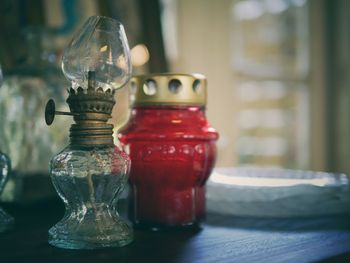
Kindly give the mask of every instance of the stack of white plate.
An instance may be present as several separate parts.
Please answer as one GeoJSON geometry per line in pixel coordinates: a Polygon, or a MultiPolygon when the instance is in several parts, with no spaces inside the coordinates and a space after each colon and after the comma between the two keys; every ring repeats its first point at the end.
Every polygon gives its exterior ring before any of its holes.
{"type": "Polygon", "coordinates": [[[335,174],[331,173],[281,169],[273,168],[218,168],[214,170],[207,184],[207,207],[208,211],[212,212],[242,216],[265,217],[299,217],[329,215],[350,213],[350,187],[348,175],[343,174],[335,174]]]}

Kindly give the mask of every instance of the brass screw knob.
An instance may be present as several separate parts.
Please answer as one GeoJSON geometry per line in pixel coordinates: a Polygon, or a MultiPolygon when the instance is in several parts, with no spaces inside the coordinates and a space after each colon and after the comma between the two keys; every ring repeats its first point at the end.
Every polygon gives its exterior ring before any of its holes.
{"type": "Polygon", "coordinates": [[[68,112],[56,111],[55,103],[53,99],[50,99],[47,103],[45,109],[45,121],[48,126],[50,126],[53,122],[56,114],[57,115],[67,115],[74,116],[75,114],[68,112]]]}

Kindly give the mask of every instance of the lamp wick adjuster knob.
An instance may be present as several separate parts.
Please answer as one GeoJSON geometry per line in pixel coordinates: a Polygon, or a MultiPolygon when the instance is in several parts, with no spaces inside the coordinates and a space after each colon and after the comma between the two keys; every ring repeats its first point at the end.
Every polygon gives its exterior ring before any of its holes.
{"type": "Polygon", "coordinates": [[[75,114],[68,112],[56,111],[55,103],[53,99],[50,99],[47,103],[45,109],[45,121],[48,126],[52,124],[54,120],[56,114],[57,115],[67,115],[74,116],[75,114]]]}

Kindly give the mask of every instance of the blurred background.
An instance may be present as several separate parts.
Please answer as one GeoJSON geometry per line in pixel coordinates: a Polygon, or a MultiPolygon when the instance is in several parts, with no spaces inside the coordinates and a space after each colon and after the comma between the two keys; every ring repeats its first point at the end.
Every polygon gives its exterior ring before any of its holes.
{"type": "MultiPolygon", "coordinates": [[[[210,122],[219,132],[217,167],[248,166],[252,165],[350,173],[350,103],[350,1],[343,0],[130,0],[2,0],[0,7],[0,61],[4,82],[0,90],[0,149],[12,159],[14,173],[1,198],[5,201],[12,201],[21,199],[34,200],[51,193],[52,188],[47,176],[49,159],[68,143],[69,118],[58,117],[52,128],[45,125],[43,114],[44,106],[48,98],[54,97],[60,109],[67,109],[65,89],[70,86],[60,70],[61,53],[76,31],[90,15],[101,15],[115,18],[124,24],[130,45],[134,74],[165,72],[191,73],[196,72],[204,74],[208,79],[208,96],[207,115],[210,122]]],[[[112,121],[118,130],[127,120],[129,112],[127,87],[117,93],[117,104],[112,121]]]]}

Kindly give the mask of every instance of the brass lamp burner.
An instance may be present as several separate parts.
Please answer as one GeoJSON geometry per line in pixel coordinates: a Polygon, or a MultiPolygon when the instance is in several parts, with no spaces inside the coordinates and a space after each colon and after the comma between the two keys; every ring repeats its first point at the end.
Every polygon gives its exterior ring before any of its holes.
{"type": "Polygon", "coordinates": [[[104,90],[100,87],[96,86],[94,71],[88,71],[88,88],[84,90],[84,89],[80,87],[75,91],[72,87],[69,91],[69,96],[66,101],[70,107],[70,112],[55,111],[55,102],[51,99],[47,102],[45,113],[45,120],[48,126],[52,124],[56,115],[71,115],[76,123],[71,125],[70,132],[70,141],[71,145],[89,146],[108,145],[113,145],[113,124],[107,124],[108,119],[111,118],[112,109],[115,103],[114,95],[114,91],[110,89],[104,90]]]}

